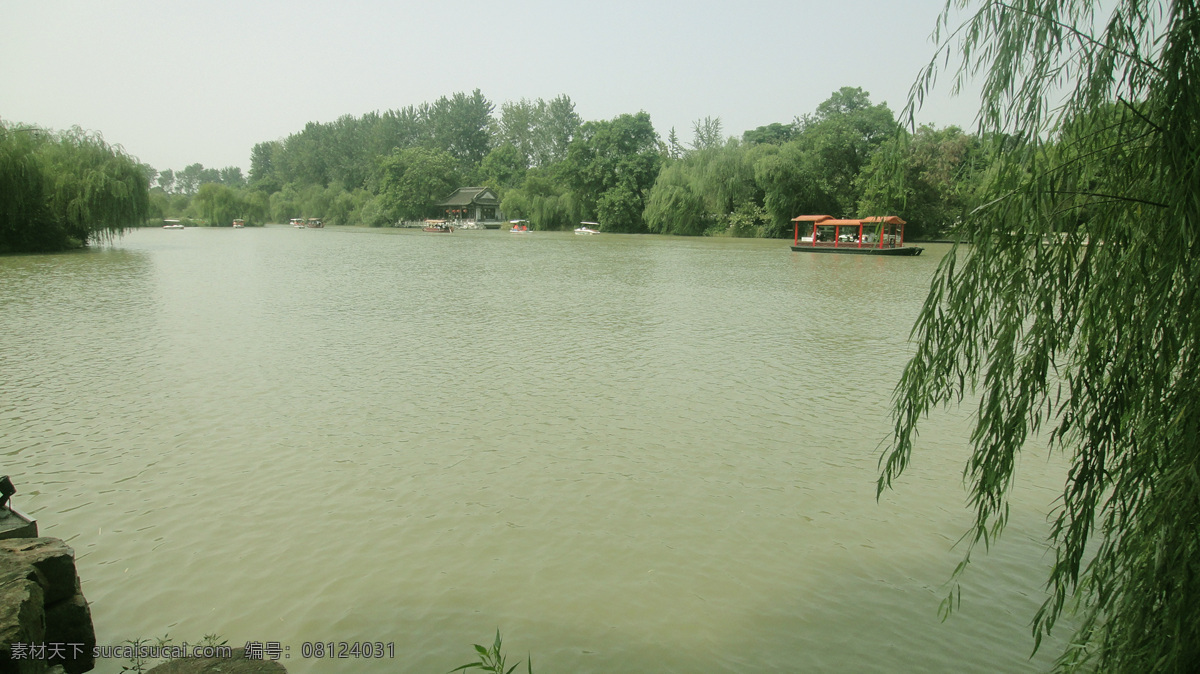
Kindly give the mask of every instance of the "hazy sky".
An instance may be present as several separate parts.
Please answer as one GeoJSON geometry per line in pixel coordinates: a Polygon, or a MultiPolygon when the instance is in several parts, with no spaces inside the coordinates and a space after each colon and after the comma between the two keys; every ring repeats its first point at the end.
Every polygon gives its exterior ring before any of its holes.
{"type": "MultiPolygon", "coordinates": [[[[719,116],[727,135],[808,113],[841,86],[860,86],[898,113],[918,72],[935,53],[929,38],[945,0],[889,0],[696,2],[612,0],[604,3],[431,0],[420,2],[369,0],[254,2],[0,0],[0,119],[60,129],[75,125],[101,132],[106,140],[159,169],[180,169],[196,161],[215,169],[234,164],[248,171],[251,146],[302,130],[305,123],[402,107],[477,88],[498,107],[503,101],[570,96],[584,121],[646,110],[663,137],[673,125],[684,140],[690,139],[692,120],[719,116]]],[[[939,95],[927,102],[917,121],[972,127],[977,100],[939,95]]]]}

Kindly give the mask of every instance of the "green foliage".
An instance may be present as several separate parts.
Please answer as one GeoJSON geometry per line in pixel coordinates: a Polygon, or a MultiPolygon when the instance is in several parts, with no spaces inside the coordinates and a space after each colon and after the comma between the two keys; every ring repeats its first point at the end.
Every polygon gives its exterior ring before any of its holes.
{"type": "Polygon", "coordinates": [[[663,170],[649,196],[644,213],[644,218],[649,230],[654,233],[680,235],[698,235],[703,234],[710,216],[706,211],[703,198],[694,192],[682,170],[682,164],[675,163],[663,170]]]}
{"type": "Polygon", "coordinates": [[[448,98],[444,96],[433,104],[426,117],[434,148],[444,151],[456,159],[462,167],[478,165],[488,153],[490,146],[489,130],[493,105],[477,88],[469,95],[459,92],[448,98]]]}
{"type": "Polygon", "coordinates": [[[898,127],[891,112],[885,104],[871,105],[868,94],[858,88],[844,87],[818,106],[816,114],[805,118],[793,143],[797,143],[803,155],[804,168],[820,193],[831,201],[829,207],[818,212],[847,217],[855,215],[861,193],[857,178],[879,145],[896,134],[898,127]]]}
{"type": "Polygon", "coordinates": [[[528,219],[532,228],[540,230],[554,230],[573,229],[582,218],[580,207],[573,194],[564,187],[555,172],[539,169],[533,169],[528,172],[521,188],[510,190],[506,192],[501,204],[502,211],[512,218],[528,219]]]}
{"type": "Polygon", "coordinates": [[[383,159],[380,164],[381,174],[381,197],[383,206],[391,219],[419,220],[429,216],[437,202],[450,194],[458,185],[457,161],[445,151],[413,148],[395,153],[383,159]]]}
{"type": "Polygon", "coordinates": [[[647,113],[640,112],[635,115],[623,114],[610,121],[595,121],[584,124],[569,148],[564,166],[567,181],[579,200],[584,216],[599,214],[602,200],[604,213],[617,220],[607,223],[602,214],[599,218],[606,231],[623,232],[646,232],[642,216],[646,197],[657,175],[662,159],[657,146],[658,139],[647,113]]]}
{"type": "Polygon", "coordinates": [[[81,246],[93,240],[111,238],[127,228],[142,225],[150,211],[148,174],[144,166],[105,143],[99,135],[85,133],[79,129],[53,134],[34,128],[10,129],[0,125],[0,220],[0,253],[49,251],[81,246]]]}
{"type": "Polygon", "coordinates": [[[759,238],[776,235],[770,224],[770,218],[765,209],[751,202],[744,202],[726,217],[721,219],[717,225],[707,233],[711,235],[724,235],[745,238],[759,238]]]}
{"type": "MultiPolygon", "coordinates": [[[[958,80],[983,72],[980,119],[992,161],[986,172],[981,204],[955,231],[974,245],[956,248],[942,261],[915,329],[916,349],[896,390],[894,439],[884,456],[879,490],[889,487],[910,462],[918,421],[934,407],[979,396],[966,475],[975,516],[961,573],[976,543],[990,544],[1004,529],[1018,455],[1033,434],[1071,462],[1051,523],[1052,566],[1047,585],[1051,595],[1033,619],[1037,644],[1074,605],[1079,626],[1057,665],[1066,671],[1189,672],[1200,659],[1200,303],[1196,281],[1200,276],[1200,87],[1200,19],[1195,3],[1130,0],[1102,4],[1085,0],[1059,0],[1035,5],[984,3],[954,35],[963,59],[958,80]]],[[[922,100],[942,59],[939,53],[914,90],[915,101],[922,100]]]]}
{"type": "Polygon", "coordinates": [[[39,129],[9,129],[0,125],[0,192],[3,196],[0,200],[0,253],[53,250],[66,247],[69,239],[61,224],[52,219],[47,203],[48,180],[36,153],[41,141],[39,129]]]}
{"type": "Polygon", "coordinates": [[[722,124],[720,118],[705,117],[704,119],[693,121],[693,137],[692,150],[701,151],[718,148],[725,143],[722,133],[722,124]]]}
{"type": "Polygon", "coordinates": [[[513,145],[506,143],[494,148],[483,160],[480,167],[483,177],[483,184],[501,191],[506,188],[519,186],[523,182],[528,166],[527,162],[518,149],[513,145]]]}
{"type": "Polygon", "coordinates": [[[883,144],[859,177],[862,193],[858,209],[860,214],[875,215],[902,213],[908,223],[907,236],[912,239],[947,234],[956,222],[963,220],[979,204],[977,192],[984,177],[983,148],[977,137],[964,134],[957,126],[938,130],[930,126],[921,126],[915,134],[901,133],[883,144]]]}
{"type": "Polygon", "coordinates": [[[764,194],[756,182],[754,164],[764,154],[759,149],[741,144],[732,139],[723,144],[687,153],[681,160],[671,163],[661,171],[649,195],[644,215],[648,227],[652,232],[682,235],[729,234],[729,216],[736,211],[750,212],[762,204],[764,194]]]}
{"type": "Polygon", "coordinates": [[[175,176],[173,170],[169,169],[163,169],[158,175],[156,182],[157,186],[162,189],[165,193],[169,193],[173,191],[175,180],[175,176]]]}
{"type": "Polygon", "coordinates": [[[780,145],[789,141],[796,135],[797,130],[794,124],[773,123],[765,126],[760,126],[752,130],[748,130],[743,133],[743,142],[750,144],[763,144],[780,145]]]}
{"type": "Polygon", "coordinates": [[[122,672],[133,672],[137,674],[142,674],[148,671],[154,663],[151,659],[141,655],[140,651],[146,646],[164,647],[172,644],[169,634],[166,634],[153,640],[139,638],[131,640],[127,640],[123,642],[133,648],[134,654],[129,660],[128,664],[122,664],[121,669],[122,672]]]}
{"type": "MultiPolygon", "coordinates": [[[[835,93],[814,112],[791,124],[773,124],[744,133],[745,143],[725,138],[719,118],[703,118],[693,125],[693,148],[685,149],[674,129],[661,143],[646,112],[582,124],[569,96],[503,103],[494,118],[492,104],[477,90],[397,110],[342,117],[331,123],[309,123],[297,134],[253,146],[248,181],[235,166],[217,171],[196,164],[178,172],[164,171],[157,178],[164,192],[191,196],[207,181],[238,189],[245,187],[271,195],[265,216],[280,222],[293,217],[323,217],[328,224],[386,225],[431,215],[430,205],[464,184],[480,184],[495,188],[506,216],[529,219],[536,229],[571,229],[581,220],[599,219],[608,231],[781,236],[790,233],[790,219],[799,213],[823,212],[852,217],[867,183],[859,175],[895,123],[886,105],[873,105],[863,90],[847,87],[835,93]],[[660,176],[660,170],[675,161],[683,162],[673,175],[660,176]],[[730,228],[736,212],[740,223],[756,223],[730,228]]],[[[202,217],[199,205],[172,201],[164,213],[202,217]]],[[[929,203],[949,202],[938,193],[928,197],[929,203]]],[[[960,188],[939,183],[930,190],[960,188]]]]}
{"type": "MultiPolygon", "coordinates": [[[[263,191],[269,194],[277,191],[282,187],[282,183],[276,174],[274,164],[274,154],[280,150],[281,143],[274,141],[256,144],[252,149],[250,158],[251,164],[248,181],[249,186],[255,189],[263,191]]],[[[170,191],[170,187],[164,187],[165,190],[170,191]]]]}
{"type": "Polygon", "coordinates": [[[523,159],[525,167],[547,167],[565,159],[569,145],[581,126],[581,120],[574,110],[574,104],[568,96],[561,95],[547,102],[539,98],[536,102],[523,99],[518,102],[507,102],[502,104],[500,117],[496,124],[494,144],[508,144],[517,149],[523,159]]]}
{"type": "MultiPolygon", "coordinates": [[[[511,674],[519,666],[520,662],[506,669],[506,659],[503,653],[501,636],[498,629],[495,640],[489,648],[475,643],[474,647],[479,658],[478,662],[465,664],[450,670],[451,673],[471,669],[477,669],[495,674],[511,674]]],[[[532,674],[532,658],[527,658],[527,674],[532,674]]]]}

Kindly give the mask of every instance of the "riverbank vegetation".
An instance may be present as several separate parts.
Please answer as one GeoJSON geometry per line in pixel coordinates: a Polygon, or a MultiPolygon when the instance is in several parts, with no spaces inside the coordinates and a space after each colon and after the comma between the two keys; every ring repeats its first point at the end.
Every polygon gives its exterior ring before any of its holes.
{"type": "MultiPolygon", "coordinates": [[[[987,137],[980,204],[956,229],[973,246],[954,249],[942,260],[916,327],[916,350],[896,391],[894,442],[884,456],[879,490],[889,487],[913,458],[918,421],[938,406],[979,397],[965,478],[976,514],[960,574],[977,544],[994,545],[1009,516],[1009,497],[1026,440],[1038,437],[1071,461],[1051,518],[1049,597],[1033,619],[1037,642],[1069,614],[1079,626],[1057,665],[1064,671],[1191,672],[1200,660],[1200,311],[1196,279],[1200,277],[1200,48],[1200,9],[1195,2],[1056,0],[1036,4],[981,3],[952,38],[962,57],[958,80],[982,73],[981,125],[987,137]]],[[[920,142],[960,145],[960,138],[915,138],[881,165],[879,173],[902,189],[913,180],[902,158],[921,155],[920,142]]],[[[943,55],[937,55],[915,90],[919,99],[929,88],[943,55]]],[[[960,598],[954,589],[944,605],[952,608],[960,598]]]]}
{"type": "Polygon", "coordinates": [[[148,180],[144,171],[135,160],[109,145],[98,135],[77,129],[56,133],[33,127],[0,125],[0,254],[55,251],[81,247],[90,242],[109,239],[129,227],[141,225],[149,213],[148,180]]]}
{"type": "Polygon", "coordinates": [[[902,129],[885,103],[873,103],[865,90],[845,86],[808,114],[728,137],[719,118],[697,119],[686,144],[674,128],[660,136],[646,112],[623,114],[608,120],[582,121],[569,96],[494,104],[477,89],[406,108],[342,117],[331,123],[312,122],[284,139],[259,143],[251,150],[249,175],[244,179],[236,166],[218,171],[195,164],[180,171],[153,172],[152,206],[158,217],[192,218],[226,225],[236,216],[252,224],[318,216],[331,225],[391,226],[401,221],[442,215],[436,204],[461,185],[490,186],[500,197],[504,217],[527,219],[535,230],[573,229],[581,220],[600,221],[605,231],[766,237],[791,236],[790,218],[803,213],[823,213],[841,217],[900,212],[910,221],[909,237],[941,236],[971,207],[981,168],[978,139],[958,129],[923,127],[910,134],[902,129]],[[903,151],[909,182],[902,191],[883,190],[878,175],[889,166],[875,157],[903,151]]]}
{"type": "MultiPolygon", "coordinates": [[[[17,210],[35,202],[23,198],[10,204],[12,222],[23,222],[21,241],[9,245],[9,250],[54,250],[113,235],[123,227],[160,223],[166,218],[213,226],[231,226],[235,218],[252,225],[315,217],[330,225],[386,226],[445,215],[437,204],[459,186],[490,186],[499,196],[504,217],[526,219],[535,230],[570,230],[581,221],[599,221],[607,232],[756,237],[790,236],[792,216],[809,212],[845,217],[900,212],[909,221],[908,238],[941,236],[972,207],[984,167],[978,139],[956,128],[903,130],[885,103],[873,103],[863,90],[845,86],[808,114],[728,137],[719,118],[697,119],[686,144],[674,128],[661,137],[646,112],[619,115],[609,120],[582,121],[569,96],[493,104],[478,90],[400,109],[342,117],[331,123],[312,122],[284,139],[259,143],[251,149],[249,176],[236,166],[214,169],[195,163],[177,171],[140,164],[84,132],[5,132],[5,150],[12,181],[40,180],[46,208],[58,208],[54,226],[37,213],[17,210]],[[84,178],[85,154],[105,154],[112,165],[84,178]],[[99,202],[68,207],[65,200],[72,184],[99,202]],[[907,182],[897,191],[887,157],[900,157],[907,182]],[[35,162],[37,174],[25,174],[22,161],[35,162]],[[96,176],[109,176],[102,189],[96,176]],[[72,166],[68,155],[84,163],[72,166]]],[[[38,191],[31,182],[21,189],[38,191]]]]}

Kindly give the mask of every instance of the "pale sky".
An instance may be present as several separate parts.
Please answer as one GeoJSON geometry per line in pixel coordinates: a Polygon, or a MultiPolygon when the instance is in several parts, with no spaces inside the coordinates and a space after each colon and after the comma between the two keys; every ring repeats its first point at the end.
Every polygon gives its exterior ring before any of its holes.
{"type": "MultiPolygon", "coordinates": [[[[690,140],[693,120],[719,116],[727,136],[808,113],[841,86],[859,86],[899,114],[917,73],[935,54],[930,36],[945,0],[640,1],[612,0],[607,2],[426,0],[422,2],[361,0],[271,2],[239,1],[0,0],[0,119],[62,130],[75,125],[102,133],[106,140],[160,170],[199,162],[211,169],[234,165],[248,171],[251,146],[301,131],[307,122],[331,122],[342,116],[394,109],[477,88],[499,108],[502,101],[570,96],[584,121],[646,110],[661,137],[673,126],[683,140],[690,140]]],[[[917,121],[973,128],[977,99],[939,93],[925,103],[917,121]]]]}

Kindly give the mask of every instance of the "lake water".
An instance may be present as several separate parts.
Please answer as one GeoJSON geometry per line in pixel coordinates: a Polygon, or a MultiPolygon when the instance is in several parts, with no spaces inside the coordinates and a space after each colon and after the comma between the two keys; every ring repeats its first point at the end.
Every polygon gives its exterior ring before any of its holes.
{"type": "MultiPolygon", "coordinates": [[[[952,547],[971,521],[960,474],[968,453],[966,411],[943,412],[924,425],[912,470],[877,503],[874,490],[892,390],[909,351],[908,335],[944,246],[933,245],[918,259],[794,254],[783,241],[463,231],[441,236],[413,230],[267,228],[134,231],[108,246],[63,255],[0,257],[0,467],[19,487],[14,503],[39,519],[42,533],[72,544],[101,645],[169,634],[177,643],[217,632],[232,645],[275,640],[288,649],[291,672],[443,672],[472,660],[472,646],[503,632],[511,664],[531,653],[536,672],[854,671],[992,672],[1043,669],[1062,642],[1053,640],[1032,660],[1028,622],[1044,597],[1046,514],[1062,481],[1059,461],[1031,452],[1021,465],[1009,530],[989,556],[980,550],[964,582],[961,610],[943,624],[936,613],[961,550],[952,547]],[[396,657],[365,661],[303,658],[304,642],[392,642],[396,657]]],[[[96,671],[117,673],[124,661],[104,660],[96,671]]]]}

